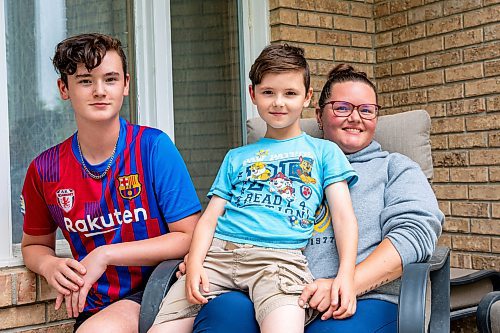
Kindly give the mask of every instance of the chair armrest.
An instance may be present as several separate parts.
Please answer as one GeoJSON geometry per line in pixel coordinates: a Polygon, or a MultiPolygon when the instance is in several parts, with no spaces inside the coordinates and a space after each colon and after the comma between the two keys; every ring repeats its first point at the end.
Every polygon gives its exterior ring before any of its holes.
{"type": "Polygon", "coordinates": [[[498,332],[500,324],[499,322],[500,314],[500,291],[495,291],[489,293],[483,297],[478,306],[476,316],[477,327],[480,333],[487,333],[498,332]],[[496,319],[493,322],[492,319],[496,319]]]}
{"type": "Polygon", "coordinates": [[[449,275],[449,248],[438,247],[433,256],[427,263],[415,263],[407,265],[404,269],[401,281],[401,285],[398,308],[398,333],[420,333],[427,332],[426,314],[430,313],[429,332],[448,332],[450,324],[449,322],[450,312],[449,300],[450,296],[449,275]],[[427,306],[426,299],[428,292],[428,281],[431,280],[430,299],[432,310],[427,306]]]}
{"type": "Polygon", "coordinates": [[[159,310],[159,307],[164,297],[172,285],[177,279],[175,275],[182,260],[168,260],[161,263],[157,266],[151,275],[146,285],[143,296],[140,309],[139,326],[139,333],[146,333],[152,325],[159,310]]]}

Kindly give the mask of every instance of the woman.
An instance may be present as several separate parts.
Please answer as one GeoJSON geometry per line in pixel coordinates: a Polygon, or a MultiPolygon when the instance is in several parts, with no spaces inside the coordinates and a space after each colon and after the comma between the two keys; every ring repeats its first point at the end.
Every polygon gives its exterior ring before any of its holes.
{"type": "MultiPolygon", "coordinates": [[[[332,278],[337,274],[338,260],[331,225],[323,231],[318,227],[305,252],[312,272],[317,280],[305,288],[299,302],[318,309],[322,314],[305,329],[307,333],[330,332],[397,332],[397,297],[399,290],[398,281],[393,281],[401,276],[403,267],[409,263],[426,261],[432,256],[444,217],[440,211],[434,194],[424,175],[417,164],[401,154],[384,152],[373,138],[376,129],[378,110],[376,88],[364,73],[356,71],[350,66],[341,63],[331,71],[321,94],[316,115],[318,125],[324,132],[324,138],[335,142],[343,151],[359,176],[358,182],[351,190],[352,201],[359,225],[358,257],[355,273],[355,285],[358,298],[357,311],[352,317],[341,320],[329,319],[336,318],[335,309],[330,307],[330,289],[332,278]]],[[[259,332],[258,326],[254,320],[252,304],[243,293],[232,292],[214,299],[204,307],[195,321],[194,332],[259,332]]]]}

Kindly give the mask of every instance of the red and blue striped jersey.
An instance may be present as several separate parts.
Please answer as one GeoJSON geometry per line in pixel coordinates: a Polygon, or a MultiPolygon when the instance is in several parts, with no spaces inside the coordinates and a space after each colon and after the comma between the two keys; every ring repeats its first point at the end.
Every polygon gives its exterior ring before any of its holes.
{"type": "MultiPolygon", "coordinates": [[[[156,129],[131,124],[120,118],[120,132],[114,160],[111,167],[104,178],[96,180],[88,176],[82,165],[75,135],[39,155],[29,166],[24,185],[22,195],[24,202],[24,233],[31,235],[47,235],[60,228],[71,249],[74,258],[79,261],[94,249],[103,245],[147,239],[169,233],[168,224],[179,220],[201,210],[201,206],[186,167],[177,149],[166,134],[156,129]]],[[[154,267],[108,266],[107,270],[93,286],[88,295],[84,311],[96,312],[113,302],[143,287],[154,267]]],[[[103,172],[106,168],[108,161],[89,168],[97,174],[103,172]]]]}

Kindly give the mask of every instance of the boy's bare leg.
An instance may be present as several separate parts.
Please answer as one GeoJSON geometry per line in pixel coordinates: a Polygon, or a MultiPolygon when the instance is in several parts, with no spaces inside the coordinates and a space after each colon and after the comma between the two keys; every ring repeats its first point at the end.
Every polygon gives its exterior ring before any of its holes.
{"type": "Polygon", "coordinates": [[[163,323],[152,326],[148,333],[168,333],[172,332],[179,333],[191,333],[193,329],[194,317],[190,317],[163,323]]]}
{"type": "Polygon", "coordinates": [[[127,333],[138,333],[138,328],[140,305],[134,301],[128,300],[120,300],[110,305],[88,319],[78,328],[77,333],[92,333],[99,332],[120,333],[118,332],[127,333]]]}
{"type": "Polygon", "coordinates": [[[304,309],[297,306],[291,305],[287,305],[278,308],[274,310],[265,317],[262,323],[261,328],[261,333],[304,333],[305,315],[304,309]]]}

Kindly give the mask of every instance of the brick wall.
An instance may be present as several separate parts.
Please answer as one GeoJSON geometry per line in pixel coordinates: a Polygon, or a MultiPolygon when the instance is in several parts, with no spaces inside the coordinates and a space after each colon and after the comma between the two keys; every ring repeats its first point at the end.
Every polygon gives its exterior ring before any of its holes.
{"type": "Polygon", "coordinates": [[[54,309],[55,292],[49,287],[45,280],[24,268],[0,269],[0,331],[11,329],[16,329],[15,332],[46,333],[70,333],[73,329],[73,321],[67,318],[66,311],[64,306],[56,312],[54,309]]]}

